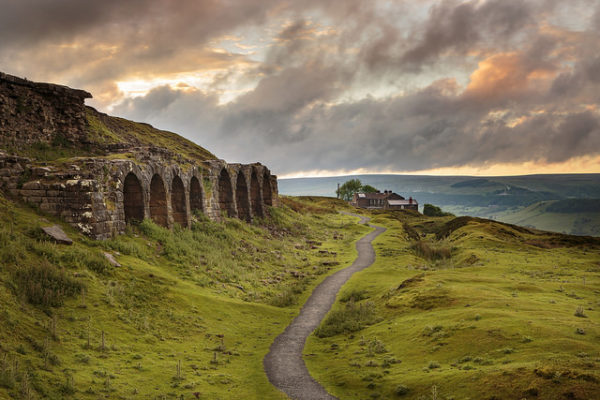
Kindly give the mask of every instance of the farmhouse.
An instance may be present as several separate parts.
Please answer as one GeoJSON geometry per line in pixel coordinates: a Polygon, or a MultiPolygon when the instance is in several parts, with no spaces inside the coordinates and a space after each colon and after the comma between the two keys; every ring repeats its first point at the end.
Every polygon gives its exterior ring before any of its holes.
{"type": "Polygon", "coordinates": [[[411,197],[407,200],[403,197],[389,190],[385,190],[383,193],[379,192],[373,193],[355,193],[351,202],[353,206],[361,208],[370,209],[402,210],[407,209],[418,211],[418,204],[416,200],[411,197]]]}

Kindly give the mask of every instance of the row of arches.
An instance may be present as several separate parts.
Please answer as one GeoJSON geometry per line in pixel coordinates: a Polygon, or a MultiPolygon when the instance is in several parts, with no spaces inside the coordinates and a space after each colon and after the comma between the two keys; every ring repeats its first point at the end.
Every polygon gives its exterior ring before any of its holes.
{"type": "MultiPolygon", "coordinates": [[[[188,194],[181,178],[177,175],[172,179],[171,187],[168,192],[163,178],[158,174],[153,175],[150,182],[148,195],[145,195],[142,184],[134,172],[129,172],[125,178],[123,186],[123,205],[125,222],[129,223],[135,220],[140,221],[145,218],[145,198],[148,197],[148,216],[156,223],[165,227],[169,227],[169,213],[167,196],[170,196],[170,200],[173,222],[186,228],[188,224],[188,213],[192,214],[198,211],[205,212],[204,205],[203,193],[199,179],[195,175],[190,178],[188,194]]],[[[263,186],[261,191],[256,170],[252,169],[249,187],[245,175],[240,171],[235,178],[235,187],[226,168],[222,168],[218,178],[218,190],[215,194],[221,216],[237,217],[248,222],[255,216],[261,217],[265,215],[265,205],[272,206],[272,189],[269,174],[265,172],[263,179],[263,186]]]]}

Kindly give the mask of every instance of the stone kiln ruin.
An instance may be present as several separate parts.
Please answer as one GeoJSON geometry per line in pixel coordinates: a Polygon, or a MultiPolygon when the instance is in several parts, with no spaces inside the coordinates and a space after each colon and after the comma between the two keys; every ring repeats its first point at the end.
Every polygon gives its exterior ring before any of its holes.
{"type": "MultiPolygon", "coordinates": [[[[247,221],[264,216],[270,206],[276,206],[278,197],[277,180],[266,167],[258,163],[246,165],[230,164],[212,157],[187,157],[170,149],[134,140],[108,143],[89,135],[91,118],[107,120],[111,118],[83,105],[85,98],[92,97],[89,93],[57,85],[36,83],[0,73],[0,189],[6,194],[38,207],[42,211],[61,218],[93,238],[102,239],[124,232],[126,225],[132,221],[150,218],[158,224],[169,228],[176,224],[187,227],[195,213],[203,213],[213,220],[220,220],[223,216],[234,217],[247,221]],[[21,150],[43,145],[49,147],[57,144],[57,140],[71,148],[80,148],[99,154],[46,161],[20,156],[21,150]]],[[[154,129],[144,124],[143,129],[154,129]]],[[[178,138],[173,133],[163,133],[178,138]]]]}

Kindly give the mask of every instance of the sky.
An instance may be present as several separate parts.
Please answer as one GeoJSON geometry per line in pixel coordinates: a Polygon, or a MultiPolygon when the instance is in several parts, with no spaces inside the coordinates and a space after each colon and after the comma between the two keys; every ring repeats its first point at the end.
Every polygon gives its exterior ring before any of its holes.
{"type": "Polygon", "coordinates": [[[0,0],[0,71],[38,81],[52,82],[87,90],[95,96],[86,103],[103,112],[143,122],[181,134],[230,162],[261,162],[281,177],[342,175],[356,173],[394,173],[492,175],[543,173],[600,173],[600,0],[336,0],[0,0]]]}

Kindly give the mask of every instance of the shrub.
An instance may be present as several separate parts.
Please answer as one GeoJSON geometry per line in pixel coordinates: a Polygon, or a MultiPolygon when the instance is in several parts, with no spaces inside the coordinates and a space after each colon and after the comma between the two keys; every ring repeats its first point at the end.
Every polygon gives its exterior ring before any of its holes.
{"type": "Polygon", "coordinates": [[[445,212],[442,211],[440,207],[435,206],[431,204],[424,204],[423,213],[423,214],[427,216],[438,217],[449,216],[453,216],[453,214],[445,212]]]}
{"type": "Polygon", "coordinates": [[[447,259],[451,258],[452,251],[448,246],[442,245],[434,246],[426,242],[422,241],[417,241],[410,246],[415,252],[416,255],[426,259],[432,261],[447,259]]]}
{"type": "Polygon", "coordinates": [[[13,272],[13,278],[19,291],[30,303],[45,306],[61,306],[65,297],[73,296],[81,292],[83,285],[67,275],[64,270],[57,268],[44,260],[41,265],[35,264],[21,268],[16,268],[13,272]]]}
{"type": "Polygon", "coordinates": [[[352,301],[357,302],[368,298],[367,293],[367,291],[363,290],[351,289],[353,290],[346,291],[341,295],[340,300],[340,301],[345,303],[349,301],[352,301]]]}
{"type": "Polygon", "coordinates": [[[377,320],[375,306],[374,302],[367,302],[359,304],[352,301],[346,303],[344,308],[331,311],[320,326],[315,331],[315,335],[322,338],[336,335],[341,333],[354,332],[360,330],[365,326],[375,323],[377,320]]]}
{"type": "Polygon", "coordinates": [[[430,361],[428,365],[428,368],[431,369],[436,369],[441,367],[441,366],[438,362],[434,361],[430,361]]]}
{"type": "Polygon", "coordinates": [[[398,384],[394,390],[394,394],[398,396],[403,396],[409,393],[410,389],[406,386],[401,384],[399,386],[398,384]]]}
{"type": "Polygon", "coordinates": [[[586,318],[586,316],[584,312],[584,310],[582,306],[578,306],[574,314],[577,317],[586,318]]]}

